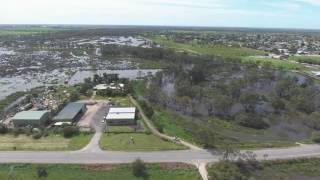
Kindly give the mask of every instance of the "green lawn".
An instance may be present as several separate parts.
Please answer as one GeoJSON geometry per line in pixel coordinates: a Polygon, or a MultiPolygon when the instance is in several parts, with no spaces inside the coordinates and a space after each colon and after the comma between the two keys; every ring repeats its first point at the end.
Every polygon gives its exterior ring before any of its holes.
{"type": "Polygon", "coordinates": [[[257,55],[261,55],[265,54],[265,52],[248,48],[233,47],[221,46],[215,46],[201,45],[194,43],[178,43],[171,40],[168,40],[162,37],[157,36],[159,37],[154,37],[150,38],[150,39],[164,47],[169,48],[175,49],[179,51],[181,51],[188,52],[192,54],[205,55],[209,55],[220,56],[226,58],[237,58],[251,56],[257,55]]]}
{"type": "Polygon", "coordinates": [[[164,128],[163,129],[164,134],[166,134],[170,136],[176,136],[189,142],[194,143],[195,143],[195,140],[191,133],[188,133],[181,125],[181,123],[184,123],[184,121],[181,116],[176,115],[176,114],[169,111],[161,110],[159,110],[159,109],[155,111],[152,119],[154,123],[164,128]]]}
{"type": "MultiPolygon", "coordinates": [[[[131,165],[48,165],[26,164],[2,164],[0,167],[0,179],[31,180],[38,179],[37,173],[37,169],[40,167],[46,169],[48,176],[43,179],[50,180],[104,180],[108,179],[113,180],[142,180],[145,178],[138,178],[133,175],[131,165]]],[[[192,166],[183,164],[147,164],[148,179],[157,180],[200,180],[201,178],[196,168],[192,166]]]]}
{"type": "Polygon", "coordinates": [[[102,149],[106,150],[121,151],[151,151],[172,150],[176,150],[187,149],[183,146],[179,145],[161,139],[151,134],[141,133],[105,133],[102,137],[100,141],[100,145],[102,149]],[[130,141],[132,136],[134,140],[134,143],[130,141]]]}
{"type": "Polygon", "coordinates": [[[4,151],[17,149],[15,150],[20,151],[24,150],[33,151],[46,151],[69,150],[78,150],[84,147],[88,144],[92,137],[92,135],[88,135],[82,134],[75,136],[69,139],[67,139],[60,135],[50,135],[46,137],[43,137],[37,140],[32,138],[32,136],[20,135],[16,137],[8,134],[9,135],[1,135],[0,138],[0,150],[4,151]]]}

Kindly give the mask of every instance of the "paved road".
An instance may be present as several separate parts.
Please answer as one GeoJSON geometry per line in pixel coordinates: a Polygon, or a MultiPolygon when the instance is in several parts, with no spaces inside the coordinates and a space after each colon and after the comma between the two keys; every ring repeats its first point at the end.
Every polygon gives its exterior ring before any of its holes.
{"type": "MultiPolygon", "coordinates": [[[[0,162],[3,163],[73,163],[81,163],[85,164],[96,163],[129,163],[133,161],[137,158],[140,158],[146,162],[180,162],[191,163],[196,164],[212,162],[216,162],[220,160],[221,156],[217,154],[214,154],[204,150],[191,150],[173,151],[151,152],[131,152],[93,151],[83,151],[79,151],[69,152],[0,152],[0,162]]],[[[268,159],[288,159],[302,157],[320,157],[320,145],[304,145],[302,146],[283,149],[270,149],[254,151],[257,155],[257,159],[265,159],[264,154],[268,154],[268,159]]]]}
{"type": "MultiPolygon", "coordinates": [[[[0,152],[0,163],[62,163],[97,164],[101,163],[105,164],[112,163],[129,163],[133,161],[137,158],[139,158],[146,162],[179,162],[190,163],[199,165],[199,169],[203,177],[206,177],[205,164],[217,162],[221,159],[221,155],[215,152],[215,153],[195,148],[189,150],[173,151],[149,152],[124,152],[104,151],[99,148],[99,140],[103,132],[103,125],[101,122],[101,118],[105,112],[106,105],[102,105],[93,117],[92,126],[96,131],[95,135],[87,146],[81,150],[77,151],[51,152],[12,152],[14,151],[6,152],[0,152]]],[[[280,159],[289,159],[303,157],[320,157],[320,145],[300,145],[300,146],[288,148],[266,149],[253,151],[259,160],[266,159],[266,154],[268,155],[267,160],[280,159]]]]}

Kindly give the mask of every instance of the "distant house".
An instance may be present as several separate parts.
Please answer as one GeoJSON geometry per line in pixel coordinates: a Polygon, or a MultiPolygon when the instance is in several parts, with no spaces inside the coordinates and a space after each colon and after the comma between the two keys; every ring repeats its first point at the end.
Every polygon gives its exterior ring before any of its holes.
{"type": "Polygon", "coordinates": [[[106,117],[106,121],[107,125],[112,126],[118,126],[135,125],[136,123],[136,108],[134,107],[128,107],[124,108],[110,108],[108,113],[106,117]]]}
{"type": "Polygon", "coordinates": [[[18,127],[21,126],[29,126],[27,125],[34,126],[39,126],[45,124],[45,123],[49,118],[49,112],[47,111],[23,111],[18,113],[12,118],[12,120],[14,125],[18,127]]]}
{"type": "Polygon", "coordinates": [[[57,116],[55,116],[53,120],[56,122],[69,122],[73,123],[78,121],[84,114],[86,110],[86,104],[84,103],[77,102],[73,102],[71,103],[70,103],[61,110],[57,116]]]}

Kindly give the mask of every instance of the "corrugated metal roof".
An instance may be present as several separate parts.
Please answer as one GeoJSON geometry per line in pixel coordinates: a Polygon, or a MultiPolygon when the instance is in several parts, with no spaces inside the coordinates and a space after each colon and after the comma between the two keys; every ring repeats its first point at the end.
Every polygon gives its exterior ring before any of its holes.
{"type": "Polygon", "coordinates": [[[66,119],[71,120],[76,117],[76,116],[82,109],[85,105],[84,103],[74,102],[72,103],[70,103],[61,110],[58,115],[54,117],[54,120],[64,120],[66,119]]]}
{"type": "Polygon", "coordinates": [[[106,118],[107,120],[111,120],[126,119],[135,119],[135,113],[109,113],[106,118]]]}
{"type": "Polygon", "coordinates": [[[49,112],[47,111],[23,111],[18,113],[11,119],[16,120],[39,120],[47,113],[49,112]]]}
{"type": "Polygon", "coordinates": [[[135,107],[126,107],[122,108],[110,108],[109,110],[109,114],[112,113],[135,113],[136,109],[135,107]]]}

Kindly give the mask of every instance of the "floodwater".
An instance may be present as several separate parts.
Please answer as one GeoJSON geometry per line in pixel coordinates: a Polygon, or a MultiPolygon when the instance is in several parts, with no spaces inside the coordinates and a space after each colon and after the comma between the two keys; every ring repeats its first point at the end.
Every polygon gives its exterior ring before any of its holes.
{"type": "Polygon", "coordinates": [[[145,45],[146,43],[147,42],[143,39],[142,38],[130,37],[118,36],[120,37],[99,37],[79,40],[73,41],[79,45],[83,45],[88,44],[96,45],[100,44],[107,45],[119,45],[124,46],[145,47],[149,47],[145,45]]]}
{"type": "Polygon", "coordinates": [[[50,86],[62,84],[67,80],[69,85],[74,85],[83,82],[85,78],[92,78],[96,74],[102,75],[103,73],[112,74],[119,74],[119,78],[124,78],[135,79],[143,77],[150,75],[153,75],[161,70],[157,69],[142,69],[140,70],[109,70],[87,71],[79,71],[74,74],[71,78],[63,72],[59,72],[58,70],[53,71],[49,73],[40,74],[32,75],[19,76],[7,77],[0,78],[0,100],[13,93],[20,91],[28,91],[34,88],[44,86],[50,86]]]}
{"type": "Polygon", "coordinates": [[[0,55],[13,55],[16,53],[14,51],[10,50],[9,50],[5,48],[0,47],[0,55]]]}
{"type": "Polygon", "coordinates": [[[143,77],[150,75],[153,75],[160,71],[160,69],[137,69],[135,70],[106,70],[88,71],[79,71],[73,75],[70,79],[68,83],[70,85],[78,84],[79,83],[84,82],[84,79],[92,77],[96,74],[100,75],[101,77],[104,73],[111,74],[119,74],[119,78],[124,78],[135,79],[143,77]]]}
{"type": "Polygon", "coordinates": [[[4,77],[0,78],[0,100],[13,93],[20,91],[28,91],[34,88],[44,86],[51,86],[55,84],[63,84],[64,82],[68,77],[64,72],[60,72],[56,70],[49,73],[36,74],[30,75],[32,74],[22,76],[4,77]]]}

